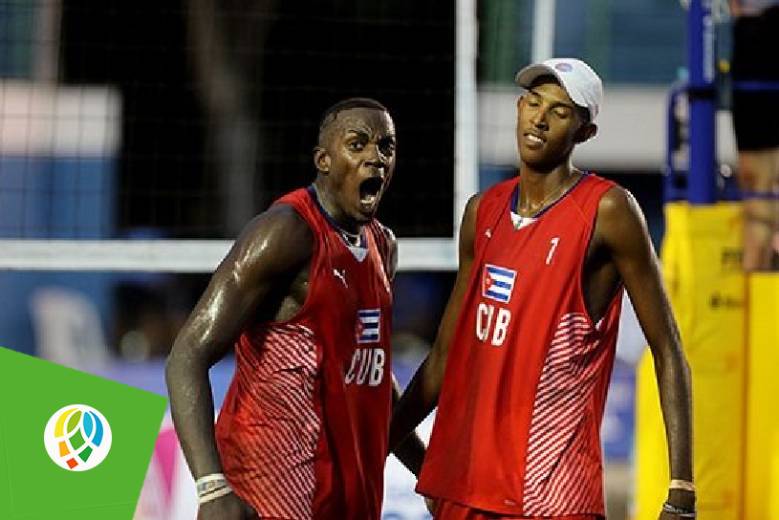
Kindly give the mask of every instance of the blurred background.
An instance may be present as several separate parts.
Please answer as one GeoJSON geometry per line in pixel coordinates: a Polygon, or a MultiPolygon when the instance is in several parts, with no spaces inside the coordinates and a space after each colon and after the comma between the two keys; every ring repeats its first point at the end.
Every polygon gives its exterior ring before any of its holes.
{"type": "MultiPolygon", "coordinates": [[[[685,110],[667,107],[670,86],[687,79],[687,12],[678,0],[580,0],[574,1],[528,0],[407,0],[282,2],[277,0],[177,0],[166,2],[59,0],[0,0],[0,289],[0,345],[165,394],[163,364],[174,337],[208,281],[209,273],[246,221],[280,195],[313,180],[312,152],[320,115],[330,104],[349,96],[372,96],[388,106],[396,122],[399,144],[396,174],[379,214],[401,239],[401,270],[395,282],[394,367],[404,384],[429,349],[453,281],[456,258],[454,243],[460,213],[469,194],[516,174],[514,73],[528,62],[553,56],[578,56],[591,64],[605,81],[606,95],[597,138],[576,150],[575,164],[617,181],[634,193],[647,218],[654,245],[659,248],[665,231],[663,207],[668,198],[668,156],[685,155],[685,110]],[[679,138],[668,143],[669,127],[679,138]]],[[[632,313],[626,311],[603,428],[609,518],[628,518],[633,496],[636,367],[645,345],[632,313]]],[[[142,495],[136,519],[181,519],[194,517],[194,491],[166,420],[142,495]]],[[[385,519],[426,518],[410,475],[393,460],[388,467],[385,519]]],[[[726,88],[721,89],[716,120],[716,171],[718,189],[730,185],[737,161],[726,88]]],[[[729,59],[730,21],[723,2],[712,2],[717,62],[729,59]]],[[[228,358],[212,370],[215,399],[220,404],[233,369],[228,358]]]]}

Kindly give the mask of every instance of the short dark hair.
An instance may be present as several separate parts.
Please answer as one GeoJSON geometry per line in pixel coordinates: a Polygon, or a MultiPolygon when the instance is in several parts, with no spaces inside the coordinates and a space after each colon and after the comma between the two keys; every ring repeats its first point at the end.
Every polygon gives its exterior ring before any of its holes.
{"type": "Polygon", "coordinates": [[[381,103],[375,99],[364,97],[352,97],[340,101],[329,107],[323,114],[320,121],[318,137],[320,145],[322,143],[324,134],[329,125],[335,120],[340,112],[355,108],[363,108],[374,109],[389,113],[389,110],[381,103]]]}

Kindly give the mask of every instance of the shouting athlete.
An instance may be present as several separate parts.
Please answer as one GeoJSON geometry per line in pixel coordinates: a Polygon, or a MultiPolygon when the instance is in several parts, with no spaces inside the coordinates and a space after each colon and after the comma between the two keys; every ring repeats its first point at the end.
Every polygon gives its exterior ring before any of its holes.
{"type": "MultiPolygon", "coordinates": [[[[396,136],[393,122],[385,106],[369,98],[350,98],[325,111],[313,157],[317,175],[312,185],[289,193],[250,222],[219,267],[176,340],[166,367],[173,419],[187,460],[197,484],[200,503],[199,519],[317,519],[376,520],[380,518],[389,424],[394,391],[390,363],[391,284],[396,264],[396,242],[391,231],[373,218],[394,172],[396,153],[396,136]],[[214,429],[214,409],[207,369],[235,347],[236,371],[214,429]]],[[[424,446],[414,437],[396,452],[413,473],[418,473],[424,446]]]]}

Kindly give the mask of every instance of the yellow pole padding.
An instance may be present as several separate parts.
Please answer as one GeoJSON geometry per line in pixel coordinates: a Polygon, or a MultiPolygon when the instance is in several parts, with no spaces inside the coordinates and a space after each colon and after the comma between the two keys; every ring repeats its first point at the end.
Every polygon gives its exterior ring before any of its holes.
{"type": "Polygon", "coordinates": [[[748,319],[749,357],[747,372],[747,415],[744,517],[751,520],[779,520],[779,407],[776,402],[779,398],[779,273],[750,274],[749,281],[748,319]]]}
{"type": "MultiPolygon", "coordinates": [[[[704,206],[693,206],[683,201],[666,205],[666,231],[662,249],[663,276],[680,330],[684,349],[691,368],[693,395],[695,476],[698,495],[699,517],[708,520],[743,520],[741,513],[744,402],[745,284],[741,266],[741,209],[738,203],[720,203],[704,206]]],[[[635,489],[632,516],[635,520],[656,520],[661,505],[666,498],[669,480],[666,443],[652,358],[647,350],[637,368],[636,415],[635,489]]]]}

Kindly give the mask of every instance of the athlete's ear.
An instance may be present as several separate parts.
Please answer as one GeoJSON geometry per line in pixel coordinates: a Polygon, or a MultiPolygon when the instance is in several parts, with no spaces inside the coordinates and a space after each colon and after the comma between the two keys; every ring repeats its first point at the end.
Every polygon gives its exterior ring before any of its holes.
{"type": "Polygon", "coordinates": [[[313,158],[315,166],[318,172],[329,173],[331,161],[331,159],[328,153],[324,148],[320,146],[316,146],[314,149],[314,153],[313,158]]]}
{"type": "Polygon", "coordinates": [[[583,124],[577,131],[575,135],[575,141],[578,145],[594,137],[597,133],[597,125],[588,122],[583,124]]]}

